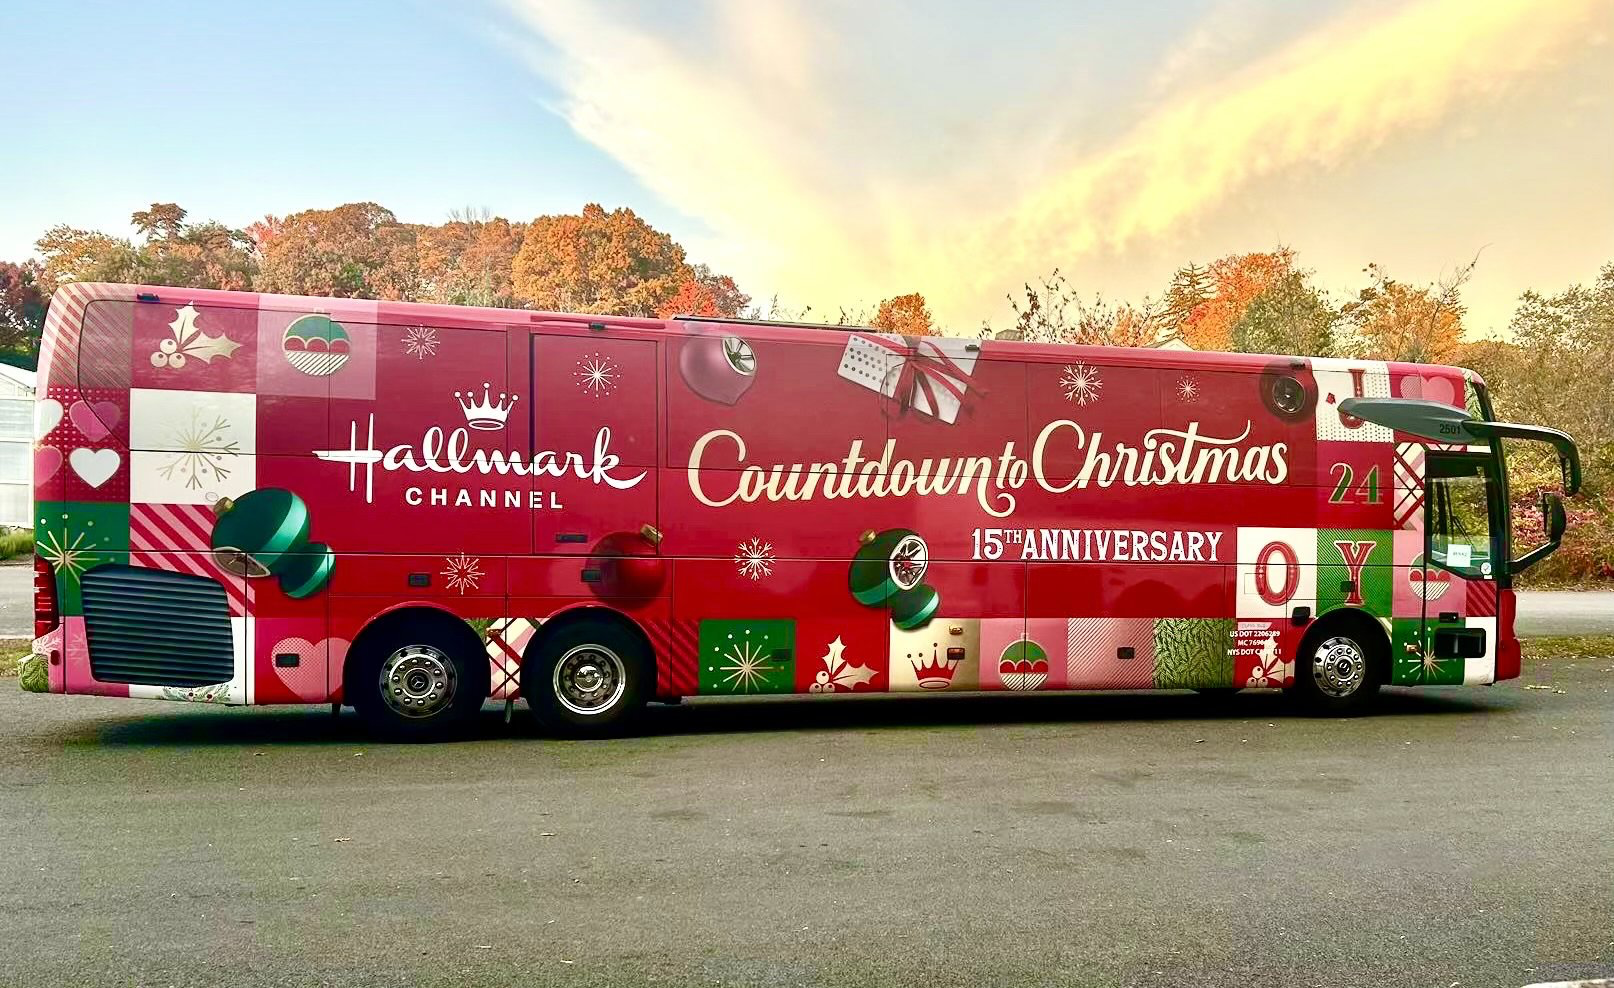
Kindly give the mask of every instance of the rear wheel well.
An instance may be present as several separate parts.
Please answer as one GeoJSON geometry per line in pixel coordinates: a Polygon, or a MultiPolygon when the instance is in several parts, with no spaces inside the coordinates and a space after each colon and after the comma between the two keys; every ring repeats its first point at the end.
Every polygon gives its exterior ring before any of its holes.
{"type": "Polygon", "coordinates": [[[1373,651],[1372,659],[1378,682],[1389,683],[1391,674],[1392,642],[1389,634],[1381,621],[1365,611],[1352,607],[1341,607],[1320,616],[1306,632],[1301,641],[1296,658],[1309,661],[1310,654],[1329,635],[1342,631],[1353,633],[1356,640],[1373,651]]]}
{"type": "Polygon", "coordinates": [[[565,611],[545,621],[539,626],[524,650],[522,657],[523,666],[549,639],[562,630],[582,622],[596,622],[613,624],[627,631],[638,643],[649,660],[653,670],[658,668],[658,657],[649,638],[637,622],[617,611],[607,607],[577,607],[565,611]]]}
{"type": "MultiPolygon", "coordinates": [[[[465,656],[485,655],[481,638],[466,621],[449,612],[433,607],[415,606],[402,608],[384,614],[368,623],[354,639],[345,659],[343,669],[343,703],[352,706],[353,694],[348,687],[360,670],[362,663],[372,660],[371,652],[380,643],[390,640],[397,634],[410,633],[451,644],[457,649],[463,648],[465,656]]],[[[480,677],[472,684],[485,697],[490,689],[491,672],[487,662],[467,662],[471,675],[480,677]]]]}

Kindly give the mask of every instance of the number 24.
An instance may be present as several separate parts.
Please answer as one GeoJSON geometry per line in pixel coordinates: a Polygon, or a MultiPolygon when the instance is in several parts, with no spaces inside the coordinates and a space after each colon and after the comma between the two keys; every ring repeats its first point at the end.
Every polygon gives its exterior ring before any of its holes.
{"type": "Polygon", "coordinates": [[[1343,503],[1353,496],[1362,503],[1372,505],[1381,503],[1378,466],[1371,467],[1360,484],[1353,487],[1355,476],[1352,467],[1345,463],[1335,463],[1330,471],[1339,476],[1328,503],[1335,504],[1343,503]]]}

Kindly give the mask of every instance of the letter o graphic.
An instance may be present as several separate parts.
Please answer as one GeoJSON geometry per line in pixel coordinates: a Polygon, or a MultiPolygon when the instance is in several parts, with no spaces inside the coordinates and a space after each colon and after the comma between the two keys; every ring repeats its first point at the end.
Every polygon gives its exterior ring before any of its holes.
{"type": "Polygon", "coordinates": [[[1297,555],[1289,545],[1283,542],[1273,541],[1263,547],[1257,555],[1254,572],[1256,589],[1263,601],[1270,605],[1282,605],[1292,599],[1298,587],[1300,577],[1297,555]],[[1274,591],[1269,578],[1269,563],[1274,552],[1282,557],[1284,573],[1282,587],[1274,591]]]}

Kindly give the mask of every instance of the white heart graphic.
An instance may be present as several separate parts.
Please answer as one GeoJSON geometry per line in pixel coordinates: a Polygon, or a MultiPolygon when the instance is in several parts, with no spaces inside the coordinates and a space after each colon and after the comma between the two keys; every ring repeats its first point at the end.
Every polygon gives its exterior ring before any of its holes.
{"type": "Polygon", "coordinates": [[[93,450],[86,448],[73,449],[69,457],[69,463],[74,472],[86,483],[92,487],[99,487],[115,474],[121,464],[121,458],[117,451],[110,449],[93,450]]]}
{"type": "Polygon", "coordinates": [[[52,431],[61,421],[64,415],[64,407],[58,400],[51,398],[45,398],[36,403],[36,438],[42,439],[52,431]]]}

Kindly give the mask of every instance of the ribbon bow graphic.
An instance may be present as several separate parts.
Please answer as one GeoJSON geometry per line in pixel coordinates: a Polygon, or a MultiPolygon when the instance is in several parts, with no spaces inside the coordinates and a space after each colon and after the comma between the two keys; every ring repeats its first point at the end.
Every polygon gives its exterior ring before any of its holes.
{"type": "Polygon", "coordinates": [[[967,389],[975,385],[977,395],[984,395],[971,374],[958,364],[932,340],[922,337],[903,336],[897,339],[871,334],[857,334],[859,338],[876,345],[902,358],[898,375],[891,397],[897,401],[901,415],[914,405],[919,395],[924,395],[932,414],[940,417],[937,388],[951,395],[962,405],[967,389]]]}

